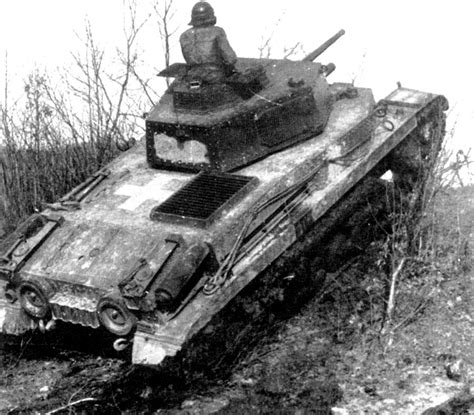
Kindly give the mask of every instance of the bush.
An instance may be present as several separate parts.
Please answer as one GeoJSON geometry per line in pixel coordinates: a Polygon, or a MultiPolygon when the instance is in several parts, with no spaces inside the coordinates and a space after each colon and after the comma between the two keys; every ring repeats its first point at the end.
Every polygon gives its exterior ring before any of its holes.
{"type": "Polygon", "coordinates": [[[73,187],[113,158],[117,152],[114,142],[107,133],[100,137],[91,135],[88,140],[83,134],[67,133],[65,126],[54,107],[54,103],[48,95],[52,89],[45,77],[35,72],[28,79],[25,85],[26,101],[24,109],[16,111],[15,116],[11,116],[6,109],[2,108],[2,122],[1,130],[4,144],[0,158],[0,176],[3,185],[4,197],[2,205],[4,220],[10,230],[29,214],[42,209],[42,204],[53,202],[66,193],[73,187]]]}
{"type": "Polygon", "coordinates": [[[111,53],[100,48],[94,40],[90,25],[86,24],[83,50],[72,54],[73,60],[72,64],[58,73],[54,83],[48,75],[37,70],[30,74],[24,83],[24,93],[12,107],[8,101],[8,78],[5,92],[4,103],[0,102],[0,195],[4,195],[0,201],[0,214],[10,230],[29,214],[42,209],[43,204],[55,201],[116,156],[118,143],[122,149],[128,147],[138,133],[142,135],[141,116],[158,97],[148,86],[148,82],[138,76],[138,52],[135,45],[138,34],[144,23],[137,23],[136,1],[130,0],[127,4],[127,13],[124,30],[125,44],[111,53]]]}

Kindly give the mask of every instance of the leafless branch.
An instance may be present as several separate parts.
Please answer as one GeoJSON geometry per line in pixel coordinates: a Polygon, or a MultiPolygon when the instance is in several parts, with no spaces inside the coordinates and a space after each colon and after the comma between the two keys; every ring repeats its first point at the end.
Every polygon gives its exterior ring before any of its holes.
{"type": "MultiPolygon", "coordinates": [[[[167,68],[170,64],[170,41],[171,37],[175,34],[176,30],[170,29],[170,25],[175,13],[174,9],[173,0],[165,0],[159,5],[158,3],[154,5],[154,9],[157,17],[158,28],[162,44],[164,55],[165,61],[165,65],[167,68]]],[[[167,78],[167,84],[169,87],[169,81],[167,78]]]]}
{"type": "Polygon", "coordinates": [[[387,324],[390,325],[392,320],[393,312],[395,305],[395,299],[396,287],[397,279],[405,263],[406,258],[402,258],[398,265],[396,269],[393,273],[391,278],[390,291],[388,301],[386,314],[387,318],[387,324]]]}
{"type": "Polygon", "coordinates": [[[90,398],[85,398],[81,399],[68,403],[68,404],[50,411],[46,412],[46,415],[53,415],[53,414],[61,412],[65,410],[86,402],[96,402],[97,400],[96,398],[92,398],[88,397],[90,398]]]}

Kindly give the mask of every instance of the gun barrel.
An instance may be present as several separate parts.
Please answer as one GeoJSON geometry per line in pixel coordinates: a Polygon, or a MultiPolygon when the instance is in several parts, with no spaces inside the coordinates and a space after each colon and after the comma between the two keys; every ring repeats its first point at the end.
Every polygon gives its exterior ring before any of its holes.
{"type": "Polygon", "coordinates": [[[333,36],[316,49],[304,58],[303,57],[303,61],[313,61],[327,49],[334,43],[342,36],[345,34],[345,30],[341,30],[338,32],[333,36]]]}

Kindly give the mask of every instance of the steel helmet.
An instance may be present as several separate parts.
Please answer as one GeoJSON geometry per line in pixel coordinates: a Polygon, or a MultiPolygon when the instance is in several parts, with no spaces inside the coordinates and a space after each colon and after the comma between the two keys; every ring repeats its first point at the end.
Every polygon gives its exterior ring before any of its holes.
{"type": "Polygon", "coordinates": [[[212,25],[216,23],[216,18],[214,13],[214,9],[212,7],[209,3],[204,1],[199,1],[201,2],[196,3],[193,8],[191,14],[191,20],[189,24],[193,26],[212,25]]]}

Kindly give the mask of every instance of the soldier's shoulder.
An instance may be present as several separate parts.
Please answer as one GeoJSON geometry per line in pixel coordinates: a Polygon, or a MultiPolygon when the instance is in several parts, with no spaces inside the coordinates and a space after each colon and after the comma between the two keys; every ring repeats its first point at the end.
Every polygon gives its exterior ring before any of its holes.
{"type": "Polygon", "coordinates": [[[224,34],[225,36],[225,30],[222,28],[218,26],[213,26],[214,30],[218,33],[220,34],[224,34]]]}
{"type": "Polygon", "coordinates": [[[192,27],[190,28],[185,31],[180,35],[180,39],[184,39],[190,36],[194,30],[194,28],[192,27]]]}

